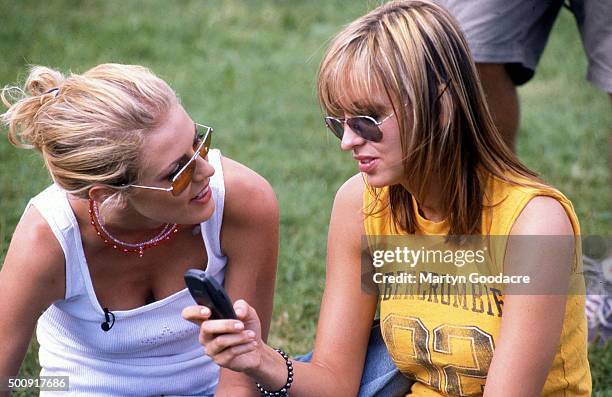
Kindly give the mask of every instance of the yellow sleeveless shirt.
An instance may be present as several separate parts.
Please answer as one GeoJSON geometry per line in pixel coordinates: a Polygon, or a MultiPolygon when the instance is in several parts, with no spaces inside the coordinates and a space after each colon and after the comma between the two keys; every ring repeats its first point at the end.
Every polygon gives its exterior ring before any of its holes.
{"type": "MultiPolygon", "coordinates": [[[[410,396],[475,396],[482,395],[500,328],[503,311],[503,294],[488,288],[481,283],[478,294],[472,294],[459,304],[434,292],[427,295],[427,286],[422,286],[418,294],[410,296],[400,295],[381,297],[380,313],[382,334],[390,354],[400,371],[415,381],[410,396]]],[[[587,331],[584,294],[575,293],[568,295],[560,343],[541,395],[546,396],[590,396],[592,387],[587,355],[587,331]]],[[[577,244],[577,253],[574,264],[581,273],[580,236],[579,224],[571,203],[561,192],[547,186],[527,187],[510,184],[492,176],[486,186],[483,200],[482,235],[507,236],[517,218],[527,203],[535,196],[549,196],[555,198],[563,207],[572,223],[577,244]]],[[[378,189],[375,195],[368,185],[364,193],[364,210],[367,214],[364,222],[366,234],[370,236],[398,235],[405,234],[392,218],[388,201],[388,188],[378,189]]],[[[419,235],[446,235],[450,229],[447,221],[433,222],[421,217],[413,200],[419,235]]],[[[500,252],[501,261],[502,265],[504,252],[500,252]]],[[[579,275],[582,285],[584,280],[579,275]]]]}

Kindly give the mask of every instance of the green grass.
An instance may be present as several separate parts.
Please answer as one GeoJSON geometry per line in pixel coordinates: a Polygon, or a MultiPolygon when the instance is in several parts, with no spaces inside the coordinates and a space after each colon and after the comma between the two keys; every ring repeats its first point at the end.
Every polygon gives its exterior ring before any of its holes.
{"type": "MultiPolygon", "coordinates": [[[[324,279],[326,236],[331,204],[336,190],[356,169],[348,154],[339,152],[338,142],[325,131],[315,96],[315,73],[327,41],[344,25],[379,2],[327,0],[277,1],[128,1],[53,0],[46,2],[1,0],[0,5],[0,84],[8,84],[24,78],[27,64],[43,64],[67,71],[82,72],[102,62],[145,64],[171,84],[194,119],[215,126],[215,143],[226,155],[244,163],[268,179],[276,191],[281,205],[281,246],[271,344],[284,347],[294,355],[312,349],[324,279]]],[[[605,95],[584,81],[586,64],[573,19],[564,10],[554,31],[535,79],[521,90],[522,120],[518,151],[523,161],[568,195],[573,202],[582,223],[583,234],[609,234],[612,217],[607,176],[607,137],[611,129],[610,104],[605,95]]],[[[13,149],[5,139],[0,139],[0,254],[3,259],[12,233],[27,200],[50,182],[41,161],[31,152],[13,149]]],[[[612,362],[611,345],[591,350],[591,363],[598,395],[610,395],[612,362]]],[[[38,373],[35,350],[32,346],[22,368],[23,375],[38,373]]]]}
{"type": "Polygon", "coordinates": [[[594,345],[589,348],[589,359],[591,363],[598,363],[601,365],[595,369],[597,370],[592,371],[593,379],[593,383],[597,386],[594,390],[594,395],[597,397],[612,396],[612,340],[608,340],[604,346],[596,348],[594,345]]]}

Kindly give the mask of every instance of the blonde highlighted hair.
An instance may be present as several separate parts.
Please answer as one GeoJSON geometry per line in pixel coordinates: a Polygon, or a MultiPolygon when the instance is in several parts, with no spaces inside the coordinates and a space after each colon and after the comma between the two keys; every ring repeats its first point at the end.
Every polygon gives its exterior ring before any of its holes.
{"type": "MultiPolygon", "coordinates": [[[[318,97],[324,113],[336,116],[351,114],[381,115],[380,101],[372,96],[372,92],[382,92],[391,103],[398,120],[403,156],[404,179],[410,181],[417,197],[423,198],[433,174],[442,178],[443,205],[450,224],[450,235],[476,234],[480,232],[485,179],[482,175],[492,175],[512,183],[510,174],[539,184],[535,173],[526,168],[507,147],[492,121],[467,43],[458,25],[446,10],[430,1],[418,0],[388,2],[354,21],[334,38],[322,60],[318,75],[318,97]]],[[[389,186],[389,205],[396,221],[407,233],[414,233],[417,228],[411,194],[401,185],[389,186]]]]}
{"type": "Polygon", "coordinates": [[[176,94],[164,81],[142,66],[111,64],[101,64],[80,75],[72,74],[66,77],[59,72],[46,67],[36,66],[31,68],[24,88],[9,86],[3,88],[1,97],[8,110],[1,116],[3,124],[8,127],[8,138],[15,146],[35,149],[40,152],[54,181],[64,189],[78,197],[87,198],[89,188],[96,184],[111,186],[120,195],[127,189],[126,185],[136,182],[141,164],[140,148],[145,134],[159,125],[177,100],[176,94]]]}

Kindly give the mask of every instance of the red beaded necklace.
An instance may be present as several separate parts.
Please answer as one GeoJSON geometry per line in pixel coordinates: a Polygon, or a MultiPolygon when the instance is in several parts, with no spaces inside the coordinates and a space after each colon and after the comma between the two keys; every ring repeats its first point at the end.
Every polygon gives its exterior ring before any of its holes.
{"type": "Polygon", "coordinates": [[[111,235],[102,222],[97,204],[94,200],[89,199],[89,212],[91,223],[95,230],[97,235],[103,240],[105,244],[115,249],[120,250],[126,253],[137,253],[141,259],[145,251],[143,250],[157,246],[165,241],[170,240],[172,236],[178,232],[179,228],[179,224],[172,224],[168,223],[162,226],[161,231],[154,237],[146,241],[139,243],[130,243],[122,241],[111,235]]]}

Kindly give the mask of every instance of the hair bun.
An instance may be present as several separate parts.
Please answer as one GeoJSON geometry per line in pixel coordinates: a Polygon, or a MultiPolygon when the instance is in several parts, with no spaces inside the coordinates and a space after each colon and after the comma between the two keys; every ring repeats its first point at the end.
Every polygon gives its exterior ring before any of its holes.
{"type": "Polygon", "coordinates": [[[41,152],[45,142],[43,129],[35,123],[42,109],[48,107],[51,99],[57,96],[57,91],[52,91],[61,85],[65,78],[61,73],[49,68],[40,66],[35,66],[31,68],[23,90],[17,87],[6,86],[2,89],[1,100],[8,108],[7,112],[1,115],[1,122],[10,128],[8,136],[11,143],[21,147],[33,147],[41,152]],[[52,94],[45,97],[44,94],[52,94]]]}
{"type": "Polygon", "coordinates": [[[47,93],[51,90],[59,87],[64,80],[64,76],[59,72],[49,68],[40,66],[33,66],[31,70],[25,85],[27,92],[34,96],[42,95],[47,93]]]}

